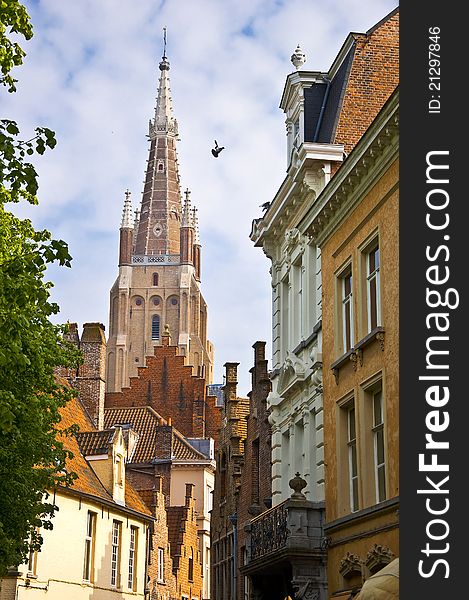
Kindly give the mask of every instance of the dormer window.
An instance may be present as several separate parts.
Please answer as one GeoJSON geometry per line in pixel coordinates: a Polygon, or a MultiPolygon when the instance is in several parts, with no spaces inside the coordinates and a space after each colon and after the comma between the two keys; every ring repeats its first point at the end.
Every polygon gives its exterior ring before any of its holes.
{"type": "Polygon", "coordinates": [[[121,455],[117,455],[116,458],[116,481],[117,485],[122,486],[123,486],[124,472],[124,463],[123,458],[121,455]]]}

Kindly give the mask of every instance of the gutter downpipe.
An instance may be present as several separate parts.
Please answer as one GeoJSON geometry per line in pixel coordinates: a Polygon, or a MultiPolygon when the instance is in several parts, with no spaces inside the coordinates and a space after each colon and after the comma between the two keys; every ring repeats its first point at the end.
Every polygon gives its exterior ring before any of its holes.
{"type": "Polygon", "coordinates": [[[238,556],[238,539],[237,524],[238,518],[236,513],[228,517],[233,527],[233,562],[232,585],[232,600],[237,600],[237,586],[238,556]]]}
{"type": "Polygon", "coordinates": [[[313,139],[313,143],[317,142],[317,140],[322,122],[322,120],[329,93],[331,82],[328,78],[324,78],[326,82],[326,89],[321,107],[320,112],[313,139]]]}

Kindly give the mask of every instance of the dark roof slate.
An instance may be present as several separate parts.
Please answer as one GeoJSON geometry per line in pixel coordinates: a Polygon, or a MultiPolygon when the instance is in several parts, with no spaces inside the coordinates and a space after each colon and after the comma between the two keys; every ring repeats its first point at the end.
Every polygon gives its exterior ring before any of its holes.
{"type": "MultiPolygon", "coordinates": [[[[128,424],[139,436],[131,461],[133,463],[147,463],[152,461],[156,457],[157,434],[157,429],[159,425],[168,425],[164,418],[150,406],[142,406],[138,407],[111,407],[105,408],[104,421],[104,427],[109,428],[114,426],[128,424]]],[[[178,430],[172,427],[172,458],[176,460],[207,460],[205,455],[195,449],[184,437],[178,430]]]]}

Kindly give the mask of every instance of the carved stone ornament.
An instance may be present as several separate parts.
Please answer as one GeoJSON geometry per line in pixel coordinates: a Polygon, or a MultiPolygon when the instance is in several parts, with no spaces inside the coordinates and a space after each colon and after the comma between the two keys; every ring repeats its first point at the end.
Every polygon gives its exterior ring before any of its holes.
{"type": "Polygon", "coordinates": [[[294,228],[293,229],[287,230],[285,233],[285,239],[287,243],[287,247],[288,249],[299,243],[301,234],[300,233],[298,229],[294,228]]]}
{"type": "Polygon", "coordinates": [[[345,578],[349,578],[356,574],[362,574],[362,564],[358,556],[349,552],[347,552],[343,559],[340,561],[339,568],[339,573],[345,578]]]}
{"type": "Polygon", "coordinates": [[[320,596],[319,590],[315,589],[314,582],[311,580],[304,582],[293,582],[292,585],[295,591],[295,600],[318,600],[320,596]]]}
{"type": "Polygon", "coordinates": [[[365,564],[371,573],[375,573],[376,572],[388,564],[393,560],[395,556],[389,547],[382,545],[378,544],[374,544],[372,548],[367,554],[365,564]]]}
{"type": "Polygon", "coordinates": [[[307,486],[307,482],[301,477],[299,472],[297,472],[294,477],[289,482],[289,488],[293,489],[292,498],[300,498],[304,500],[305,496],[301,491],[307,486]]]}

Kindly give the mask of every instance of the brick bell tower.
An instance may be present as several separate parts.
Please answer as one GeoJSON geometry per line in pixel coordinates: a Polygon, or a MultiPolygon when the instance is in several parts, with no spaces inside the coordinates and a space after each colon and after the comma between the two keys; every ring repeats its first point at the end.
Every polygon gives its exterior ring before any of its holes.
{"type": "Polygon", "coordinates": [[[130,192],[126,191],[120,233],[119,260],[119,274],[110,292],[110,318],[106,381],[106,392],[116,392],[129,385],[129,378],[137,375],[137,368],[145,366],[145,357],[153,354],[153,348],[161,344],[164,327],[168,325],[172,341],[186,358],[186,364],[192,365],[194,375],[205,376],[207,384],[213,382],[213,346],[207,338],[207,305],[201,293],[201,249],[198,230],[197,208],[192,207],[189,189],[184,193],[184,203],[181,198],[176,147],[178,136],[178,125],[173,113],[169,80],[169,64],[165,49],[159,66],[160,74],[154,119],[149,122],[149,136],[150,146],[140,210],[133,213],[130,192]]]}

